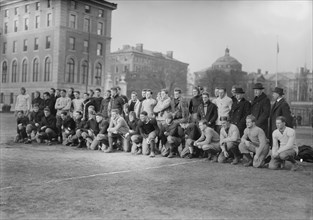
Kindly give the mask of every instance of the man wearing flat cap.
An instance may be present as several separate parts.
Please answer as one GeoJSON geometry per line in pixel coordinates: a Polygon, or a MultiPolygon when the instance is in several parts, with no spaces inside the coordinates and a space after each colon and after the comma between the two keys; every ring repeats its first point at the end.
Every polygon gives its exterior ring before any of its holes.
{"type": "Polygon", "coordinates": [[[251,103],[244,98],[244,93],[245,93],[242,88],[235,88],[235,91],[234,91],[236,98],[237,101],[232,104],[231,110],[229,114],[230,118],[230,122],[238,127],[240,134],[240,138],[243,134],[244,130],[246,127],[246,117],[250,114],[251,110],[251,103]]]}
{"type": "Polygon", "coordinates": [[[255,125],[260,128],[264,131],[267,136],[268,133],[268,119],[270,115],[271,108],[270,99],[264,93],[264,88],[262,84],[260,83],[256,83],[253,88],[255,97],[251,103],[251,113],[255,118],[255,125]]]}
{"type": "Polygon", "coordinates": [[[293,128],[293,118],[292,118],[289,104],[287,103],[284,97],[284,93],[282,88],[276,87],[275,88],[272,95],[275,102],[272,107],[271,110],[270,114],[269,131],[269,136],[271,141],[272,139],[272,134],[275,129],[276,131],[276,120],[278,116],[283,116],[286,120],[286,126],[292,128],[293,128]]]}

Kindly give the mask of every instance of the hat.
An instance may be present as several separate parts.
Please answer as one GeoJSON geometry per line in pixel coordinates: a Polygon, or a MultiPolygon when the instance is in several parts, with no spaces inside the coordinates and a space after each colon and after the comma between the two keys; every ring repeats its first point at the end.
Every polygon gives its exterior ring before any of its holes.
{"type": "Polygon", "coordinates": [[[45,107],[44,110],[45,111],[51,112],[50,109],[51,108],[45,107]]]}
{"type": "Polygon", "coordinates": [[[280,96],[284,95],[283,89],[278,87],[275,87],[273,91],[275,93],[279,94],[280,96]]]}
{"type": "Polygon", "coordinates": [[[263,85],[261,84],[263,83],[256,83],[253,88],[254,89],[264,89],[263,85]]]}
{"type": "Polygon", "coordinates": [[[242,88],[235,88],[235,89],[234,93],[243,94],[245,93],[242,88]]]}
{"type": "Polygon", "coordinates": [[[97,113],[96,116],[104,117],[105,116],[101,113],[97,113]]]}

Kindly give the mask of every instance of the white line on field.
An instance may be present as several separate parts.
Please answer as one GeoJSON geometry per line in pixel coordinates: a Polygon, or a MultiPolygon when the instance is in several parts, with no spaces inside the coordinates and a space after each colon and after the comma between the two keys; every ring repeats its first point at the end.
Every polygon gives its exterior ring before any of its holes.
{"type": "Polygon", "coordinates": [[[185,162],[170,164],[152,167],[150,167],[139,169],[128,170],[116,171],[101,173],[88,175],[72,177],[59,179],[46,181],[42,182],[33,183],[27,184],[20,186],[12,186],[0,188],[0,190],[3,190],[15,188],[20,188],[28,186],[39,185],[47,184],[52,183],[57,183],[65,181],[81,179],[89,178],[99,176],[111,175],[116,174],[127,173],[145,170],[157,169],[165,167],[170,167],[187,164],[199,162],[203,161],[204,159],[202,160],[197,160],[185,162]]]}

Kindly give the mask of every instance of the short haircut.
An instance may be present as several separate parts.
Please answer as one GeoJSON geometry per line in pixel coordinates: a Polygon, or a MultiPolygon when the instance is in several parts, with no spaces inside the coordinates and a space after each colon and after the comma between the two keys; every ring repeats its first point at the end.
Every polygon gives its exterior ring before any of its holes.
{"type": "Polygon", "coordinates": [[[66,90],[64,89],[60,90],[65,93],[66,93],[66,90]]]}
{"type": "Polygon", "coordinates": [[[204,91],[202,94],[202,96],[205,95],[208,97],[210,97],[208,92],[204,91]]]}
{"type": "Polygon", "coordinates": [[[226,92],[226,88],[224,87],[220,87],[217,89],[222,90],[225,92],[226,92]]]}
{"type": "Polygon", "coordinates": [[[34,92],[37,93],[40,97],[41,92],[40,94],[40,91],[39,92],[38,90],[34,92]]]}
{"type": "Polygon", "coordinates": [[[73,91],[74,91],[74,88],[72,87],[69,88],[73,91]]]}
{"type": "Polygon", "coordinates": [[[50,97],[50,93],[49,92],[45,92],[42,94],[50,97]]]}
{"type": "Polygon", "coordinates": [[[111,90],[106,90],[107,93],[111,93],[111,90]]]}
{"type": "Polygon", "coordinates": [[[116,114],[120,114],[120,113],[119,109],[113,109],[112,108],[111,113],[115,112],[116,114]]]}
{"type": "Polygon", "coordinates": [[[122,90],[121,89],[119,86],[116,86],[117,91],[118,90],[122,90]]]}
{"type": "Polygon", "coordinates": [[[89,93],[85,92],[84,91],[84,95],[90,96],[89,95],[89,93]]]}
{"type": "Polygon", "coordinates": [[[61,115],[67,116],[67,111],[63,111],[62,110],[61,115]]]}
{"type": "Polygon", "coordinates": [[[220,121],[228,121],[229,123],[230,119],[228,116],[221,116],[220,119],[220,121]]]}
{"type": "Polygon", "coordinates": [[[24,114],[24,111],[23,110],[19,110],[18,112],[17,110],[17,113],[21,113],[24,114]]]}
{"type": "Polygon", "coordinates": [[[116,91],[118,90],[117,87],[112,87],[111,90],[116,91]]]}
{"type": "Polygon", "coordinates": [[[246,120],[249,119],[253,122],[257,121],[256,120],[255,116],[251,115],[248,115],[246,118],[246,120]]]}
{"type": "Polygon", "coordinates": [[[74,91],[74,93],[80,94],[80,91],[74,91]]]}
{"type": "Polygon", "coordinates": [[[95,91],[101,92],[101,89],[100,88],[96,88],[95,91]]]}
{"type": "Polygon", "coordinates": [[[151,89],[147,89],[144,91],[149,92],[151,93],[149,94],[153,94],[153,91],[151,89]]]}
{"type": "Polygon", "coordinates": [[[142,89],[142,92],[146,92],[148,90],[146,89],[142,89]]]}
{"type": "Polygon", "coordinates": [[[163,93],[168,94],[168,90],[166,89],[162,89],[161,92],[165,92],[163,93]]]}
{"type": "Polygon", "coordinates": [[[137,97],[137,92],[136,91],[132,91],[131,94],[135,94],[137,97]]]}
{"type": "Polygon", "coordinates": [[[95,107],[96,106],[91,105],[87,107],[89,108],[87,109],[93,109],[94,111],[95,107]]]}
{"type": "Polygon", "coordinates": [[[25,87],[21,87],[21,90],[26,91],[25,87]]]}
{"type": "Polygon", "coordinates": [[[129,114],[129,116],[131,116],[135,118],[136,118],[136,113],[134,111],[130,111],[129,114]]]}
{"type": "Polygon", "coordinates": [[[33,108],[36,108],[34,107],[39,108],[39,104],[37,103],[36,102],[33,106],[33,108]]]}
{"type": "Polygon", "coordinates": [[[276,121],[279,120],[282,122],[286,123],[286,118],[283,116],[278,116],[276,119],[276,121]]]}
{"type": "Polygon", "coordinates": [[[76,111],[76,114],[82,115],[83,113],[80,111],[76,111]]]}
{"type": "Polygon", "coordinates": [[[199,87],[194,87],[193,90],[196,90],[198,93],[199,95],[200,91],[199,87]]]}
{"type": "Polygon", "coordinates": [[[208,121],[204,119],[203,119],[199,121],[199,125],[201,123],[204,125],[208,126],[208,121]]]}
{"type": "Polygon", "coordinates": [[[53,92],[57,91],[53,88],[50,88],[50,90],[52,90],[53,92]]]}
{"type": "Polygon", "coordinates": [[[139,114],[146,116],[148,116],[148,113],[145,111],[143,111],[139,114]]]}
{"type": "Polygon", "coordinates": [[[182,90],[180,88],[176,88],[175,87],[174,92],[179,92],[181,95],[182,90]]]}

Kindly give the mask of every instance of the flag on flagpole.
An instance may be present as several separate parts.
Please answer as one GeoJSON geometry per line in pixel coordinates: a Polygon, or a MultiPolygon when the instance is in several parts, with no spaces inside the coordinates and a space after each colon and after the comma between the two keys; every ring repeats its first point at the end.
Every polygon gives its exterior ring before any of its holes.
{"type": "Polygon", "coordinates": [[[277,41],[277,55],[279,52],[279,43],[277,41]]]}

